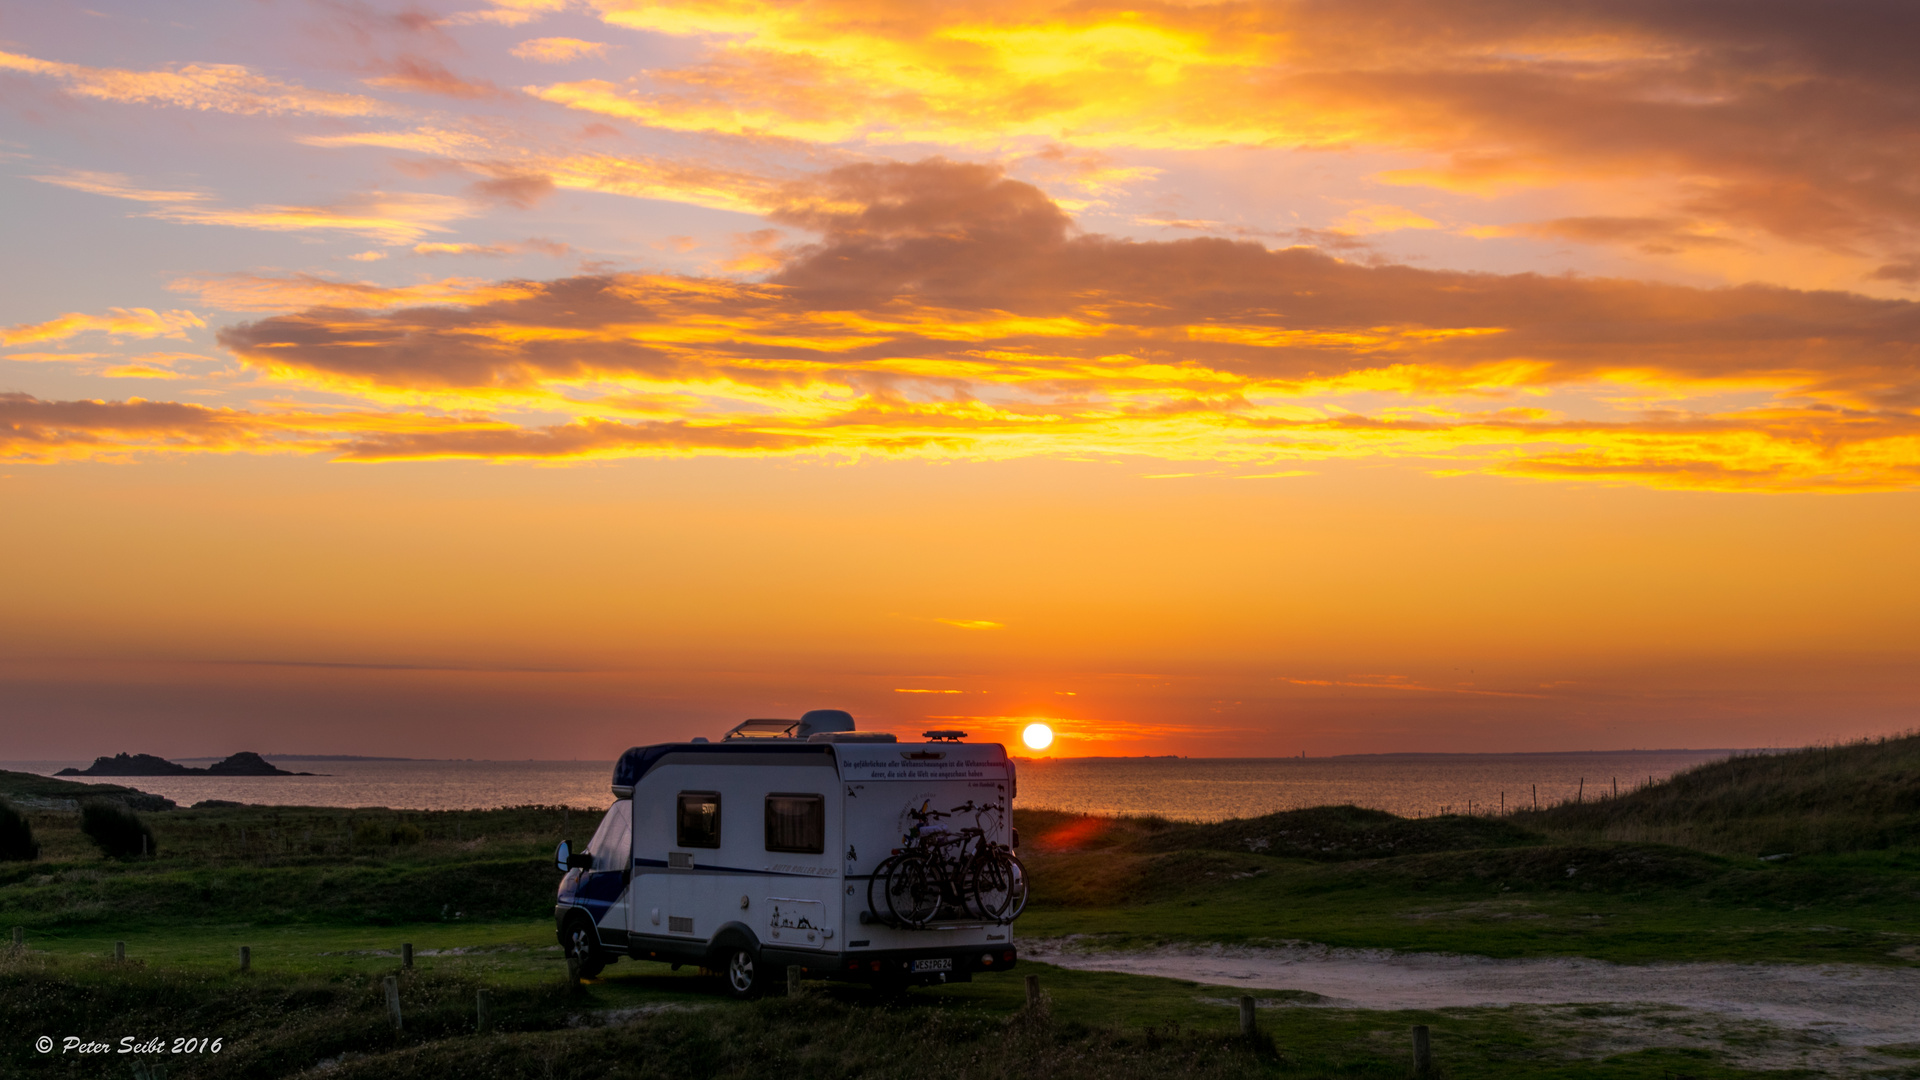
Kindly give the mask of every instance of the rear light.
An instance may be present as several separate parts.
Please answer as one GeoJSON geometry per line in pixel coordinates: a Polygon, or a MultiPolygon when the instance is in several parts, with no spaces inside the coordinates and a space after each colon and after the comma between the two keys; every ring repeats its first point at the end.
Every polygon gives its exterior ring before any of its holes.
{"type": "Polygon", "coordinates": [[[983,966],[991,966],[994,962],[995,959],[992,953],[987,953],[982,955],[981,962],[983,966]]]}
{"type": "Polygon", "coordinates": [[[1007,950],[1003,955],[1003,959],[1008,963],[1014,962],[1016,954],[1014,950],[1007,950]]]}
{"type": "Polygon", "coordinates": [[[876,972],[880,971],[882,967],[882,962],[877,960],[871,963],[871,969],[876,972]]]}

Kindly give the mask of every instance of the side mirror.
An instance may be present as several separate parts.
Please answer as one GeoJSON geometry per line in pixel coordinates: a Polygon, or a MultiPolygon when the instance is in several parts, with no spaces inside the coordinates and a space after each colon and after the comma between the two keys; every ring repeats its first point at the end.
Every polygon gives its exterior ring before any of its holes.
{"type": "Polygon", "coordinates": [[[558,843],[555,853],[555,862],[558,870],[565,872],[571,869],[571,846],[569,841],[563,840],[558,843]]]}

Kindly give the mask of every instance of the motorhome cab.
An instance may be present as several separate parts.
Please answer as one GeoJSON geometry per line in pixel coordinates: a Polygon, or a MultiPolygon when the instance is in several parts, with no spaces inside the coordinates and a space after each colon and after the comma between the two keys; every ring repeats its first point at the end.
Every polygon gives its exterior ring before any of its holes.
{"type": "Polygon", "coordinates": [[[555,857],[566,873],[559,887],[555,918],[563,947],[592,976],[619,955],[707,967],[721,972],[737,997],[758,994],[795,964],[815,978],[858,979],[886,987],[971,980],[973,972],[1005,970],[1017,961],[1010,925],[1019,905],[975,904],[945,877],[930,885],[925,867],[941,865],[937,856],[911,867],[926,898],[920,911],[908,912],[896,898],[907,890],[897,866],[924,851],[946,852],[949,866],[979,851],[1015,868],[1020,902],[1024,903],[1025,875],[1011,855],[1015,770],[1001,745],[959,742],[962,732],[928,732],[928,742],[898,743],[892,735],[854,731],[852,717],[837,710],[815,710],[798,721],[747,720],[719,742],[698,741],[633,748],[614,767],[614,801],[583,853],[563,842],[555,857]]]}

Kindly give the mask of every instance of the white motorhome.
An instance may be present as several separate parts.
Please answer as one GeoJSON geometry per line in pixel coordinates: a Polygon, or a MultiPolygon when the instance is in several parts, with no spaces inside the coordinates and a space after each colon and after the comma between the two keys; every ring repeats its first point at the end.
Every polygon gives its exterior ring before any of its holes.
{"type": "Polygon", "coordinates": [[[612,787],[616,799],[583,853],[563,842],[555,857],[564,874],[554,914],[562,946],[589,977],[620,956],[707,967],[724,974],[730,993],[744,997],[760,993],[794,964],[813,977],[868,981],[885,988],[970,980],[975,972],[1008,970],[1017,961],[1010,916],[989,919],[964,903],[943,903],[923,919],[901,921],[870,886],[880,865],[930,827],[978,827],[977,845],[1017,845],[1011,819],[1016,770],[1000,744],[963,743],[961,732],[929,732],[927,742],[903,743],[886,734],[858,732],[845,712],[818,709],[797,721],[746,721],[718,743],[703,740],[632,748],[616,764],[612,787]]]}

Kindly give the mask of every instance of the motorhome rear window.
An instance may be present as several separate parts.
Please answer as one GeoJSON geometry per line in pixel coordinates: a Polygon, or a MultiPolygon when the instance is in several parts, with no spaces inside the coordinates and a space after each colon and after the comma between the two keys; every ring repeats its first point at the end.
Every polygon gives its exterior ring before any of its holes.
{"type": "Polygon", "coordinates": [[[820,854],[824,852],[825,817],[824,797],[817,794],[772,794],[767,797],[765,807],[765,847],[767,851],[820,854]]]}
{"type": "Polygon", "coordinates": [[[677,830],[679,847],[720,848],[720,795],[712,792],[681,792],[678,797],[677,830]]]}

